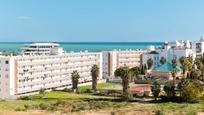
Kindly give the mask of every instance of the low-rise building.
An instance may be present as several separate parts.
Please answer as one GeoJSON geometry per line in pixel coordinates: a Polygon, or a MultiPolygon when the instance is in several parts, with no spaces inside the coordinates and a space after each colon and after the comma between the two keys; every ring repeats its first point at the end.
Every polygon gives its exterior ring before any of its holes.
{"type": "Polygon", "coordinates": [[[25,46],[22,48],[22,55],[59,55],[63,53],[64,52],[62,47],[60,47],[60,45],[56,43],[50,43],[52,42],[47,43],[44,42],[40,43],[35,43],[23,45],[25,46]]]}

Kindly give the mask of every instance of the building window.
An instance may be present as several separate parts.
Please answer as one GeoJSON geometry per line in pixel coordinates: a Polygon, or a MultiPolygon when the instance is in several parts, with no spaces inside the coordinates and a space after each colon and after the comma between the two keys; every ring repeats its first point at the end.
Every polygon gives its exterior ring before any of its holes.
{"type": "Polygon", "coordinates": [[[9,75],[7,74],[4,76],[7,78],[9,78],[9,75]]]}
{"type": "Polygon", "coordinates": [[[9,61],[7,60],[6,59],[5,64],[9,64],[9,61]]]}

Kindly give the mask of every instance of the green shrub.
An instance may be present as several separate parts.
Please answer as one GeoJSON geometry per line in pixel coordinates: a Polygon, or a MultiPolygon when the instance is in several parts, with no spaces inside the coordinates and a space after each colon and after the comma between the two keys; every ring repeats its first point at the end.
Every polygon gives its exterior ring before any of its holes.
{"type": "Polygon", "coordinates": [[[196,80],[184,79],[183,78],[179,84],[178,83],[178,88],[180,91],[180,95],[183,100],[183,101],[190,102],[196,102],[203,99],[204,96],[203,91],[204,93],[204,89],[200,82],[196,80]]]}
{"type": "Polygon", "coordinates": [[[43,87],[41,90],[40,88],[39,94],[43,94],[44,95],[46,91],[45,87],[44,89],[43,87]]]}
{"type": "Polygon", "coordinates": [[[168,97],[172,97],[175,96],[175,85],[172,83],[169,83],[165,84],[163,89],[164,89],[165,92],[168,97]]]}
{"type": "Polygon", "coordinates": [[[164,115],[166,114],[162,111],[164,110],[156,110],[155,113],[155,115],[164,115]]]}
{"type": "Polygon", "coordinates": [[[39,106],[41,110],[44,110],[48,108],[48,105],[44,103],[40,103],[39,106]]]}
{"type": "Polygon", "coordinates": [[[29,96],[21,96],[17,99],[22,100],[31,100],[31,97],[29,96]]]}
{"type": "Polygon", "coordinates": [[[151,87],[151,90],[153,95],[155,99],[156,101],[159,95],[161,90],[161,86],[158,82],[154,82],[151,87]]]}
{"type": "Polygon", "coordinates": [[[85,108],[86,107],[82,106],[78,109],[81,111],[85,110],[85,108]]]}
{"type": "Polygon", "coordinates": [[[73,92],[73,90],[68,88],[64,88],[63,91],[65,92],[69,92],[69,93],[73,92]]]}
{"type": "Polygon", "coordinates": [[[28,105],[24,105],[24,107],[26,110],[31,106],[28,105]]]}
{"type": "Polygon", "coordinates": [[[19,106],[14,110],[17,111],[26,111],[26,108],[23,106],[19,106]]]}

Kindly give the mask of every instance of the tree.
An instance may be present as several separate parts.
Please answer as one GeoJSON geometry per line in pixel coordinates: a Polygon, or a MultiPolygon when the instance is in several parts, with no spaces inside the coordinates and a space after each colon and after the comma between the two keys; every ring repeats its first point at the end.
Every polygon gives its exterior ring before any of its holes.
{"type": "Polygon", "coordinates": [[[197,69],[198,69],[202,71],[203,67],[203,63],[202,63],[201,59],[197,58],[195,59],[195,63],[197,67],[197,69]]]}
{"type": "Polygon", "coordinates": [[[92,89],[95,90],[96,90],[98,77],[99,77],[99,69],[98,65],[94,64],[96,65],[93,65],[91,69],[92,81],[92,89]]]}
{"type": "Polygon", "coordinates": [[[145,63],[142,67],[141,72],[141,74],[145,74],[145,73],[147,69],[147,65],[145,63]]]}
{"type": "Polygon", "coordinates": [[[175,56],[172,60],[172,65],[174,69],[175,69],[177,65],[177,60],[175,56]]]}
{"type": "Polygon", "coordinates": [[[153,61],[150,57],[147,61],[148,69],[150,69],[153,65],[154,62],[153,61]]]}
{"type": "Polygon", "coordinates": [[[141,68],[137,66],[130,69],[130,70],[132,73],[132,75],[130,79],[132,80],[130,80],[131,82],[138,78],[138,75],[141,74],[141,68]]]}
{"type": "Polygon", "coordinates": [[[198,69],[193,69],[191,72],[191,79],[198,80],[200,80],[201,74],[202,74],[200,70],[198,69]]]}
{"type": "Polygon", "coordinates": [[[174,68],[171,72],[173,78],[173,82],[175,86],[175,80],[177,72],[178,71],[174,68]]]}
{"type": "Polygon", "coordinates": [[[186,77],[188,72],[189,71],[190,71],[192,67],[191,58],[189,57],[190,58],[182,56],[179,60],[180,61],[181,67],[183,71],[184,77],[186,77]]]}
{"type": "Polygon", "coordinates": [[[190,63],[193,64],[193,57],[192,56],[188,56],[187,58],[190,63]]]}
{"type": "Polygon", "coordinates": [[[175,96],[175,85],[171,83],[168,83],[164,85],[164,88],[163,88],[168,97],[172,97],[175,96]]]}
{"type": "Polygon", "coordinates": [[[72,89],[73,91],[77,91],[78,89],[78,80],[80,76],[77,70],[75,70],[73,71],[71,77],[72,75],[72,89]]]}
{"type": "Polygon", "coordinates": [[[178,89],[180,92],[180,97],[184,100],[182,101],[191,102],[196,102],[203,99],[204,96],[203,91],[204,93],[204,89],[200,82],[197,80],[192,80],[187,78],[183,78],[185,79],[182,79],[180,83],[178,85],[178,89]]]}
{"type": "Polygon", "coordinates": [[[186,59],[183,55],[182,57],[179,58],[179,61],[182,66],[183,66],[186,59]]]}
{"type": "Polygon", "coordinates": [[[162,65],[166,63],[166,58],[165,57],[161,57],[160,62],[162,65]]]}
{"type": "Polygon", "coordinates": [[[153,95],[155,99],[156,101],[159,95],[161,90],[161,86],[158,82],[154,82],[151,87],[151,90],[153,95]]]}
{"type": "Polygon", "coordinates": [[[117,77],[121,77],[122,81],[123,93],[124,95],[127,91],[128,92],[129,83],[130,79],[130,69],[127,67],[120,67],[116,69],[114,73],[115,76],[117,77]]]}

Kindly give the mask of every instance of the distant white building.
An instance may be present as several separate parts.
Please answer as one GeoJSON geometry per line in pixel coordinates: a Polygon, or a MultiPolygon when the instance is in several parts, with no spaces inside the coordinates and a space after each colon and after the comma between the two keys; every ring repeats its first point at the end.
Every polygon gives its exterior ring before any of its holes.
{"type": "Polygon", "coordinates": [[[143,53],[142,58],[142,62],[144,66],[145,63],[147,67],[147,61],[148,59],[152,59],[153,61],[153,66],[151,67],[156,67],[160,65],[160,62],[159,53],[155,51],[148,51],[150,52],[143,53]]]}
{"type": "Polygon", "coordinates": [[[204,52],[204,37],[201,37],[199,41],[196,41],[192,42],[192,47],[193,53],[194,51],[196,56],[201,56],[204,52]]]}
{"type": "MultiPolygon", "coordinates": [[[[176,43],[171,43],[165,42],[163,46],[156,48],[154,49],[156,50],[150,51],[150,50],[146,53],[143,54],[143,64],[147,64],[147,60],[150,58],[152,58],[154,62],[153,68],[159,66],[160,64],[160,60],[162,57],[166,58],[167,62],[170,63],[171,63],[172,59],[175,57],[176,57],[179,64],[179,60],[183,55],[184,57],[193,56],[193,58],[195,58],[195,54],[192,49],[190,45],[189,41],[183,42],[185,41],[181,41],[181,43],[178,41],[174,42],[176,43]]],[[[153,49],[155,48],[150,48],[153,49]]]]}
{"type": "Polygon", "coordinates": [[[54,43],[34,43],[25,45],[24,46],[22,49],[22,55],[59,55],[63,53],[64,52],[62,47],[59,46],[61,45],[54,43]]]}

